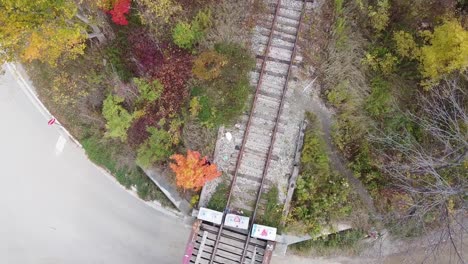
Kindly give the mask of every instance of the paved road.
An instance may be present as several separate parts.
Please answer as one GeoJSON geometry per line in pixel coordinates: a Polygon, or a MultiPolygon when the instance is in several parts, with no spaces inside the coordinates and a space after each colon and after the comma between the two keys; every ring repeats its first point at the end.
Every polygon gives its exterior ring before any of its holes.
{"type": "Polygon", "coordinates": [[[189,231],[180,220],[163,215],[131,195],[111,180],[87,160],[82,150],[68,140],[61,151],[56,146],[61,133],[56,127],[49,127],[45,118],[31,103],[22,91],[13,76],[7,71],[5,75],[0,77],[0,222],[0,263],[11,264],[62,264],[75,263],[79,264],[102,263],[110,264],[129,263],[138,263],[169,264],[180,263],[189,231]]]}

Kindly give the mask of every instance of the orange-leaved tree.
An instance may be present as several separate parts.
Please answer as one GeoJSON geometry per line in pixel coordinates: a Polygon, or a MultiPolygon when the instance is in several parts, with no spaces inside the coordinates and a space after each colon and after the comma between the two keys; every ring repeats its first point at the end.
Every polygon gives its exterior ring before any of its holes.
{"type": "Polygon", "coordinates": [[[202,158],[200,153],[196,151],[187,150],[187,154],[186,156],[179,154],[175,154],[169,157],[177,163],[170,163],[170,168],[175,172],[176,176],[176,182],[177,186],[187,189],[199,190],[206,182],[216,178],[222,174],[218,170],[216,165],[209,163],[206,156],[202,158]]]}

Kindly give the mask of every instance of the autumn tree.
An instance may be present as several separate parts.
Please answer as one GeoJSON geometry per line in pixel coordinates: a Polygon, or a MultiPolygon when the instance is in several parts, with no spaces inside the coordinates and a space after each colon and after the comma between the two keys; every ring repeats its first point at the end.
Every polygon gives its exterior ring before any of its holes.
{"type": "Polygon", "coordinates": [[[80,24],[71,22],[77,11],[77,7],[74,1],[54,1],[50,0],[40,1],[28,1],[0,0],[0,36],[1,60],[10,60],[18,54],[26,61],[31,61],[37,59],[54,65],[59,57],[63,56],[72,57],[83,53],[84,47],[84,41],[86,37],[84,29],[80,24]]]}
{"type": "Polygon", "coordinates": [[[108,13],[112,16],[112,20],[115,24],[120,25],[127,25],[128,21],[125,15],[129,13],[131,4],[129,0],[102,0],[98,2],[98,4],[101,9],[108,13]]]}
{"type": "Polygon", "coordinates": [[[218,177],[222,174],[219,172],[216,165],[209,163],[206,156],[202,158],[200,153],[196,151],[187,150],[187,155],[185,156],[178,154],[173,155],[169,157],[177,163],[170,163],[170,168],[175,172],[176,176],[176,185],[185,189],[199,190],[205,183],[218,177]]]}
{"type": "Polygon", "coordinates": [[[468,69],[468,31],[464,29],[458,21],[454,20],[448,20],[441,25],[435,28],[433,33],[427,33],[427,37],[429,40],[429,45],[424,45],[421,49],[420,61],[422,65],[422,74],[425,77],[431,80],[425,83],[431,85],[435,84],[446,74],[456,71],[456,70],[461,71],[468,69]]]}
{"type": "Polygon", "coordinates": [[[396,45],[397,52],[403,57],[419,60],[420,66],[420,72],[425,79],[422,84],[427,87],[431,87],[439,83],[441,79],[448,74],[458,71],[463,72],[468,68],[468,31],[463,28],[459,21],[451,19],[436,27],[433,32],[427,30],[418,32],[425,41],[424,45],[418,46],[412,35],[406,32],[402,31],[395,32],[393,37],[396,45]]]}

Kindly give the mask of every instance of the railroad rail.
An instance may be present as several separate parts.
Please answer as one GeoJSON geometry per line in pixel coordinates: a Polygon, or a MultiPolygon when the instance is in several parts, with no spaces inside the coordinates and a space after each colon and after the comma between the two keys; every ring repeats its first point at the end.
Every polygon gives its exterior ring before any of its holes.
{"type": "Polygon", "coordinates": [[[298,40],[307,0],[278,0],[274,3],[270,3],[269,7],[274,9],[269,25],[260,24],[259,29],[262,36],[267,38],[266,43],[260,47],[260,51],[256,59],[262,63],[257,64],[258,76],[252,107],[249,114],[235,164],[233,169],[229,171],[232,175],[227,201],[226,209],[220,225],[216,226],[202,222],[200,222],[192,239],[198,243],[190,263],[204,263],[208,264],[229,263],[256,264],[269,262],[269,254],[274,244],[250,236],[255,221],[262,206],[262,195],[270,186],[268,176],[270,162],[275,159],[274,148],[276,139],[281,123],[280,119],[285,105],[285,99],[292,68],[296,57],[298,40]],[[225,228],[224,224],[226,213],[234,209],[237,211],[242,210],[251,213],[251,217],[247,232],[225,228]],[[238,180],[242,182],[242,189],[237,186],[238,180]],[[254,201],[253,205],[247,201],[254,201]]]}

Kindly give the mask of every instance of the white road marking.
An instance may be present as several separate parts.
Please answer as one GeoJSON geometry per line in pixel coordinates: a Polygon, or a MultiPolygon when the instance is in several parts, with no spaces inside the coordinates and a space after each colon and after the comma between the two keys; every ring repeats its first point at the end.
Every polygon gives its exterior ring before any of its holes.
{"type": "Polygon", "coordinates": [[[67,141],[64,137],[60,135],[57,141],[56,146],[56,155],[58,155],[62,152],[67,141]]]}

